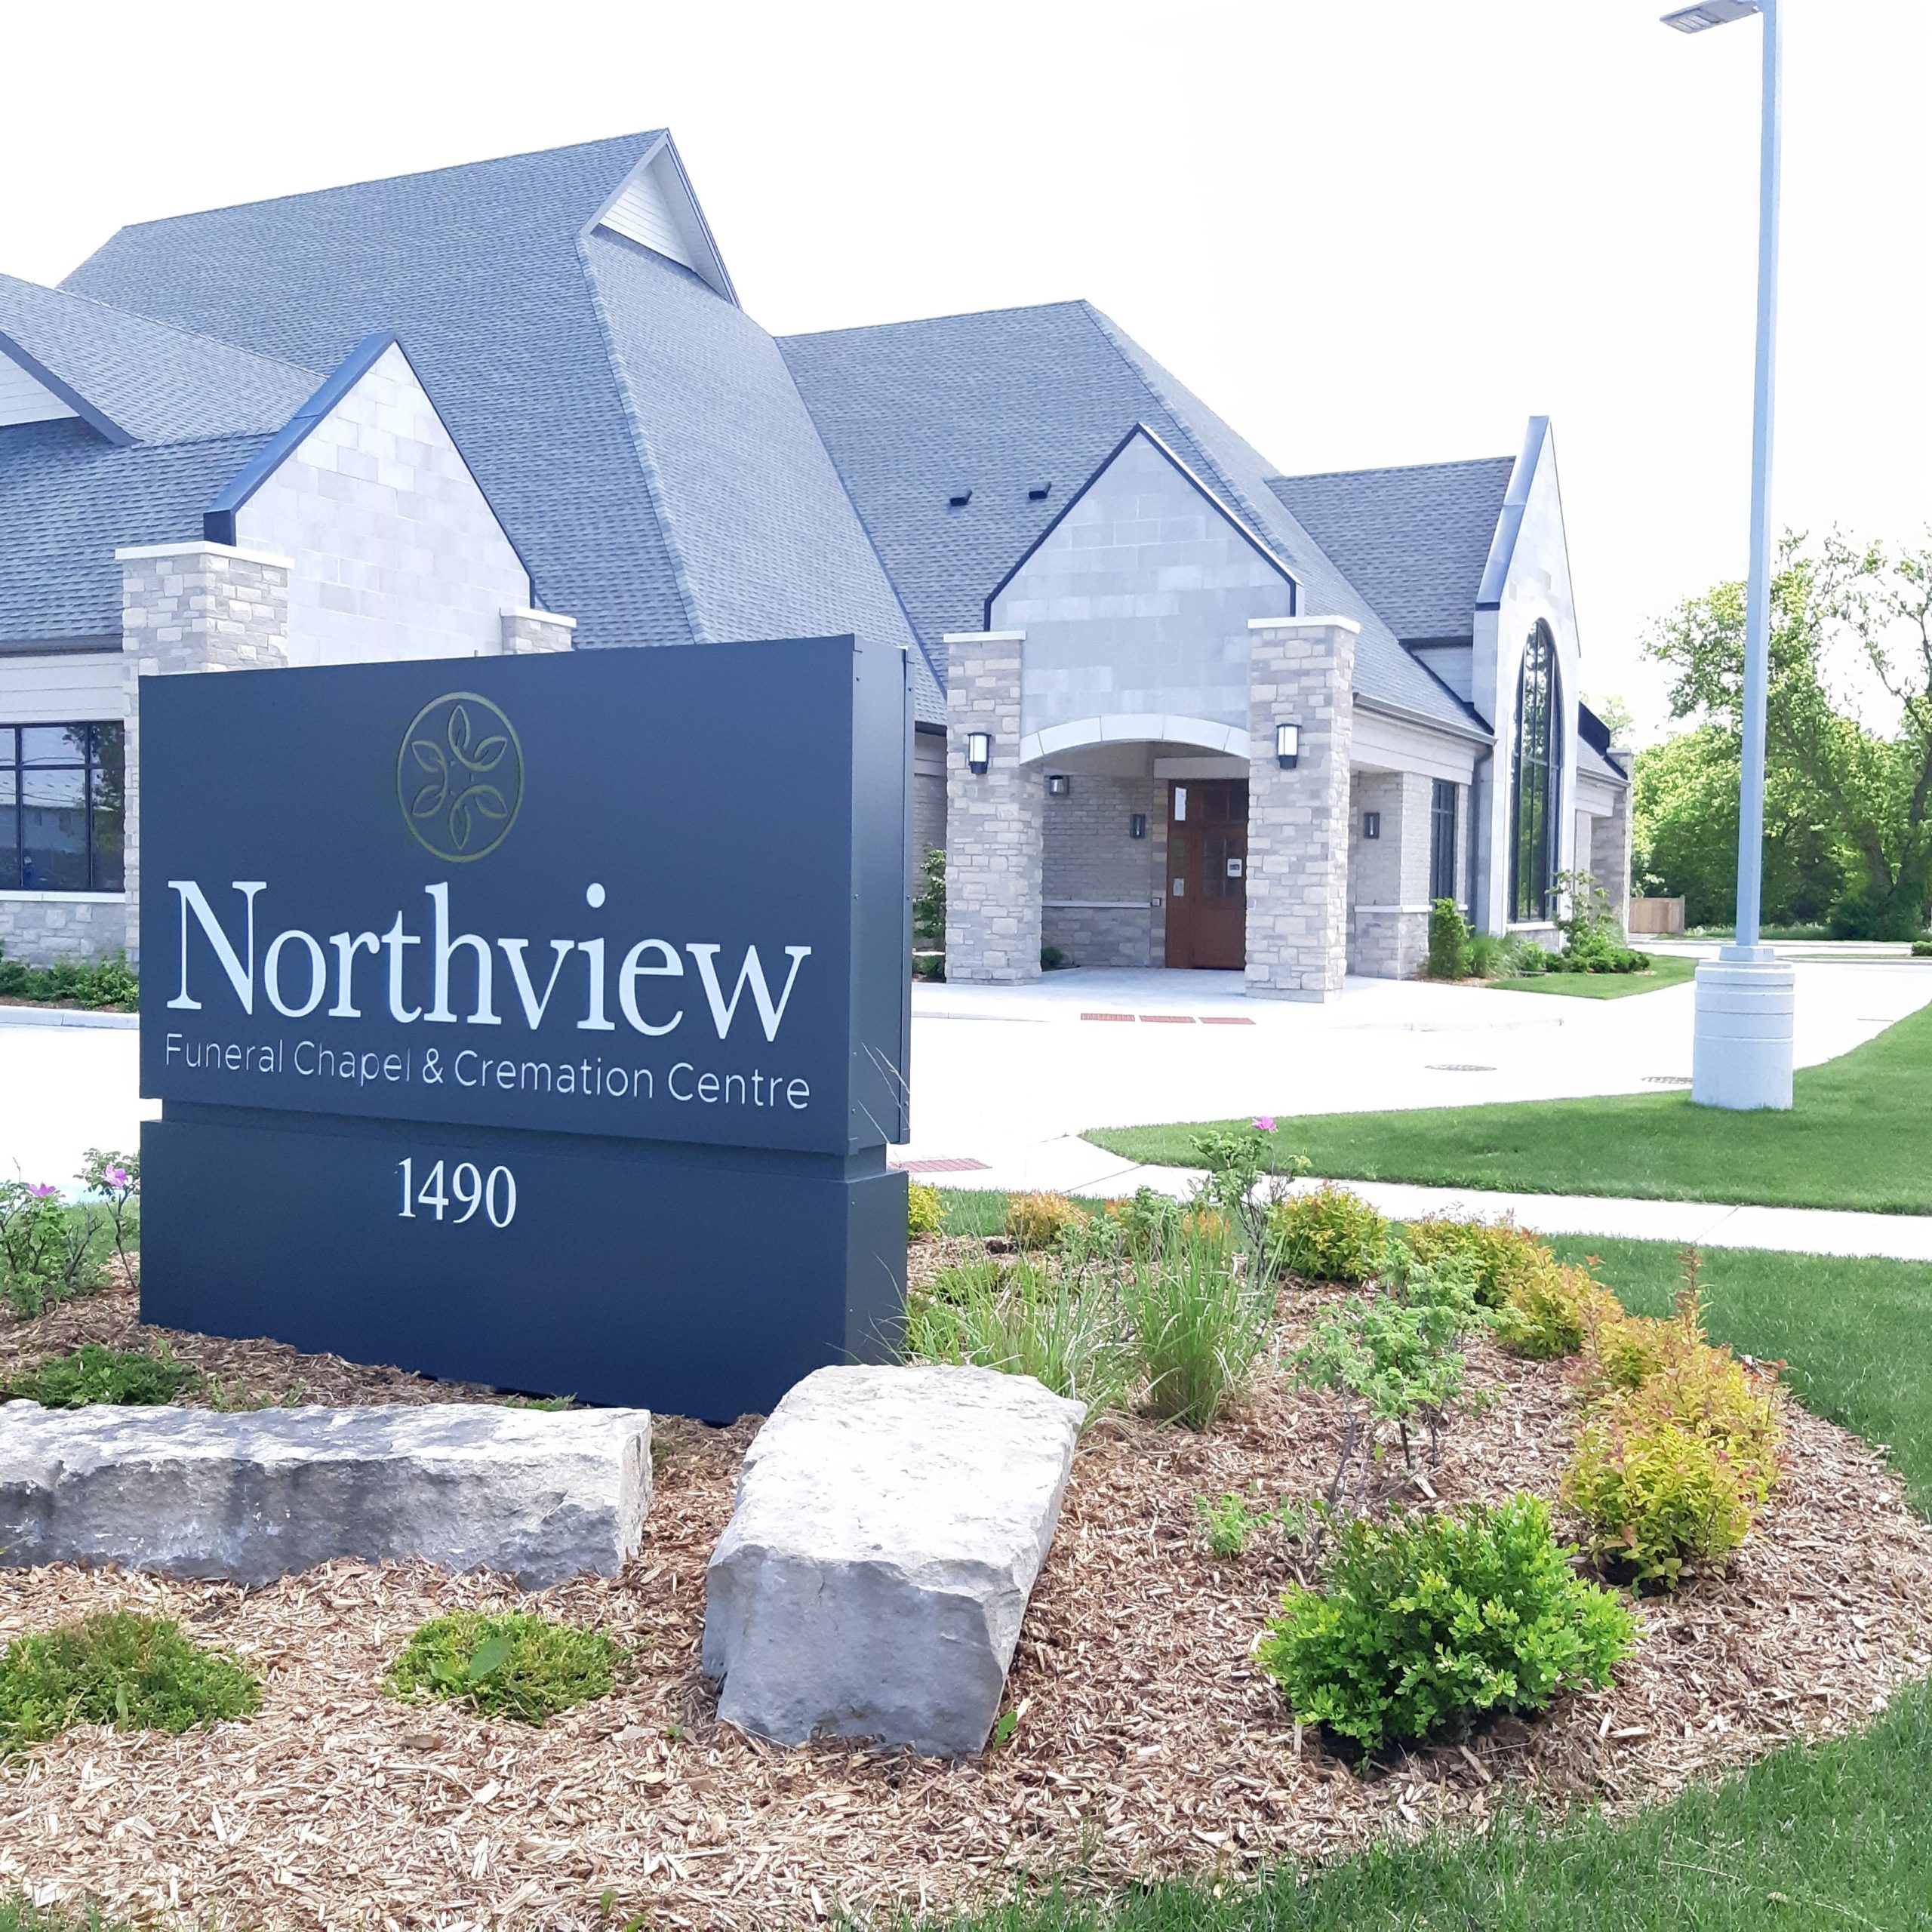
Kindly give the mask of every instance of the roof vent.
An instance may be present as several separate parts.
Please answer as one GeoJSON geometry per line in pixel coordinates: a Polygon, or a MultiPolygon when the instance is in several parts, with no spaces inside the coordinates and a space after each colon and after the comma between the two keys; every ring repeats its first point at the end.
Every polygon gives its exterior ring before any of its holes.
{"type": "Polygon", "coordinates": [[[1027,493],[1029,500],[1036,502],[1044,500],[1049,496],[1052,486],[1051,479],[1035,482],[1029,486],[1027,493]]]}
{"type": "Polygon", "coordinates": [[[951,507],[961,507],[970,503],[972,492],[970,487],[956,488],[950,492],[948,500],[951,507]]]}

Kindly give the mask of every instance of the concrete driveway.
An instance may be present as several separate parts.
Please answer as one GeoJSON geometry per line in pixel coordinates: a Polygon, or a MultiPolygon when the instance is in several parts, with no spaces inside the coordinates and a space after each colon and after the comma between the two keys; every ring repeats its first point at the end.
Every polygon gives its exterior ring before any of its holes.
{"type": "MultiPolygon", "coordinates": [[[[1414,1107],[1649,1091],[1689,1081],[1693,1007],[1690,986],[1605,1001],[1419,983],[1355,979],[1324,1006],[1246,999],[1235,974],[1084,971],[1057,973],[1026,988],[914,987],[912,1140],[894,1158],[911,1162],[971,1161],[1010,1186],[1078,1186],[1097,1154],[1073,1137],[1088,1128],[1228,1116],[1414,1107]]],[[[129,1147],[153,1107],[139,1100],[134,1031],[47,1026],[17,1008],[0,1008],[0,1175],[69,1184],[88,1146],[129,1147]]],[[[1932,1001],[1932,961],[1804,958],[1798,961],[1798,1062],[1809,1066],[1838,1056],[1932,1001]]]]}

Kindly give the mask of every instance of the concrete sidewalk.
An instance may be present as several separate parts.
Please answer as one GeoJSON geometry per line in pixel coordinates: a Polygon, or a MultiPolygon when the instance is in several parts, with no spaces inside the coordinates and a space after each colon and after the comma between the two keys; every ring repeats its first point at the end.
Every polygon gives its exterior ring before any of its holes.
{"type": "MultiPolygon", "coordinates": [[[[1364,1198],[1391,1218],[1406,1220],[1434,1214],[1492,1220],[1509,1217],[1544,1235],[1583,1235],[1666,1241],[1686,1245],[1740,1247],[1932,1263],[1932,1216],[1441,1188],[1399,1183],[1349,1180],[1337,1183],[1364,1198]]],[[[1125,1198],[1143,1186],[1182,1198],[1199,1177],[1197,1170],[1134,1164],[1076,1137],[1035,1146],[1009,1164],[966,1167],[940,1161],[906,1163],[916,1177],[947,1187],[1008,1192],[1045,1190],[1109,1198],[1125,1198]]],[[[1298,1192],[1324,1184],[1309,1179],[1294,1184],[1298,1192]]]]}

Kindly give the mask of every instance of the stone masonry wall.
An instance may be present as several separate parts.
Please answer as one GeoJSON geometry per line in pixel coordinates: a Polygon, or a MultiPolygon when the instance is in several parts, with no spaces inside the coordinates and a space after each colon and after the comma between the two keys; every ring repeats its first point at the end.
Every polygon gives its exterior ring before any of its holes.
{"type": "MultiPolygon", "coordinates": [[[[140,676],[272,668],[286,665],[290,564],[285,558],[202,542],[118,550],[123,569],[123,648],[131,681],[140,676]]],[[[127,949],[131,962],[139,961],[140,718],[137,701],[130,703],[126,745],[125,909],[127,949]]]]}
{"type": "Polygon", "coordinates": [[[1035,980],[1040,974],[1043,774],[1019,761],[1021,636],[997,633],[949,636],[947,787],[948,891],[946,977],[954,983],[1013,983],[1035,980]],[[982,775],[968,768],[968,735],[979,730],[990,734],[989,769],[982,775]]]}
{"type": "Polygon", "coordinates": [[[1433,786],[1429,776],[1413,773],[1364,772],[1356,774],[1353,788],[1350,841],[1351,971],[1372,977],[1406,978],[1420,971],[1426,961],[1433,786]],[[1364,814],[1380,814],[1380,836],[1371,841],[1364,834],[1364,814]]]}
{"type": "Polygon", "coordinates": [[[1344,618],[1257,622],[1251,632],[1250,704],[1251,769],[1246,982],[1250,995],[1320,1000],[1340,989],[1346,970],[1352,667],[1358,625],[1344,618]],[[1300,759],[1294,770],[1279,769],[1275,752],[1275,725],[1287,720],[1300,724],[1300,759]]]}
{"type": "Polygon", "coordinates": [[[1609,897],[1620,928],[1627,934],[1632,868],[1631,790],[1627,786],[1618,790],[1612,813],[1592,820],[1591,841],[1586,862],[1590,872],[1609,897]]]}
{"type": "Polygon", "coordinates": [[[123,894],[0,893],[0,958],[29,965],[47,965],[59,961],[91,961],[109,958],[118,952],[131,951],[128,902],[123,894]]]}
{"type": "Polygon", "coordinates": [[[1042,943],[1058,947],[1073,964],[1097,967],[1145,967],[1158,962],[1161,953],[1152,899],[1160,888],[1155,826],[1164,811],[1164,783],[1152,777],[1077,772],[1069,774],[1070,792],[1065,797],[1044,797],[1042,943]],[[1130,836],[1130,820],[1135,813],[1146,816],[1147,835],[1137,841],[1130,836]]]}
{"type": "Polygon", "coordinates": [[[500,616],[501,648],[504,655],[543,654],[568,651],[572,648],[577,620],[569,617],[531,609],[506,609],[500,616]]]}

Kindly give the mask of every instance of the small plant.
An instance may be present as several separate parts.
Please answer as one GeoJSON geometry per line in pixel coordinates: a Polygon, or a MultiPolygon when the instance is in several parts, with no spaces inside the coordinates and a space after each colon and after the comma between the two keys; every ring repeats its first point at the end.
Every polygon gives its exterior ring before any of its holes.
{"type": "Polygon", "coordinates": [[[1914,958],[1925,958],[1932,957],[1932,937],[1915,938],[1911,943],[1911,955],[1914,958]]]}
{"type": "Polygon", "coordinates": [[[137,1279],[137,1235],[140,1168],[140,1155],[90,1148],[78,1179],[89,1194],[98,1198],[111,1233],[112,1246],[122,1269],[124,1279],[131,1282],[137,1279]]]}
{"type": "Polygon", "coordinates": [[[1069,1225],[1084,1217],[1081,1209],[1061,1194],[1044,1192],[1015,1195],[1008,1199],[1003,1230],[1023,1251],[1054,1247],[1069,1225]]]}
{"type": "Polygon", "coordinates": [[[912,931],[915,941],[943,952],[946,940],[946,863],[945,851],[938,848],[928,848],[920,864],[920,888],[912,900],[912,931]]]}
{"type": "Polygon", "coordinates": [[[1548,1266],[1527,1274],[1512,1284],[1495,1320],[1498,1340],[1515,1354],[1532,1359],[1552,1359],[1577,1355],[1601,1326],[1622,1319],[1622,1310],[1614,1297],[1583,1269],[1557,1263],[1552,1260],[1548,1266]]]}
{"type": "Polygon", "coordinates": [[[1041,946],[1040,955],[1041,967],[1043,972],[1058,970],[1066,963],[1066,955],[1061,948],[1048,945],[1041,946]]]}
{"type": "Polygon", "coordinates": [[[1144,1405],[1149,1414],[1198,1431],[1210,1429],[1226,1406],[1242,1395],[1266,1345],[1274,1312],[1274,1290],[1265,1270],[1234,1268],[1226,1244],[1201,1234],[1184,1235],[1136,1267],[1127,1291],[1137,1356],[1148,1380],[1144,1405]]]}
{"type": "Polygon", "coordinates": [[[1512,1289],[1555,1264],[1554,1254],[1537,1236],[1508,1220],[1491,1222],[1430,1217],[1407,1224],[1403,1238],[1409,1254],[1417,1261],[1430,1261],[1451,1254],[1465,1257],[1473,1263],[1478,1299],[1484,1307],[1500,1309],[1509,1299],[1512,1289]]]}
{"type": "Polygon", "coordinates": [[[1217,1211],[1238,1221],[1251,1251],[1265,1250],[1268,1217],[1292,1178],[1307,1172],[1309,1163],[1300,1154],[1283,1161],[1278,1149],[1277,1121],[1270,1115],[1254,1118],[1246,1128],[1208,1131],[1195,1137],[1195,1146],[1205,1172],[1195,1187],[1196,1206],[1217,1211]]]}
{"type": "Polygon", "coordinates": [[[625,1655],[620,1646],[601,1635],[522,1613],[457,1612],[432,1620],[418,1628],[394,1661],[385,1686],[391,1695],[406,1698],[419,1694],[465,1702],[481,1715],[510,1718],[535,1726],[574,1706],[608,1694],[625,1655]]]}
{"type": "Polygon", "coordinates": [[[1215,1500],[1198,1497],[1195,1512],[1211,1552],[1218,1558],[1229,1558],[1243,1555],[1251,1540],[1269,1521],[1268,1515],[1255,1512],[1243,1497],[1234,1494],[1225,1494],[1215,1500]]]}
{"type": "Polygon", "coordinates": [[[137,1351],[114,1352],[91,1342],[68,1355],[46,1361],[8,1391],[11,1398],[30,1399],[47,1407],[69,1409],[96,1404],[129,1406],[164,1406],[197,1380],[196,1371],[165,1349],[156,1355],[137,1351]]]}
{"type": "Polygon", "coordinates": [[[1451,898],[1441,897],[1432,902],[1429,925],[1427,975],[1432,979],[1456,980],[1467,977],[1471,934],[1466,921],[1451,898]]]}
{"type": "Polygon", "coordinates": [[[1135,1260],[1147,1260],[1179,1237],[1181,1219],[1180,1204],[1168,1196],[1143,1186],[1128,1200],[1108,1204],[1106,1217],[1118,1224],[1125,1255],[1135,1260]]]}
{"type": "Polygon", "coordinates": [[[1289,1197],[1275,1204],[1269,1216],[1269,1259],[1276,1268],[1310,1280],[1358,1282],[1374,1278],[1383,1265],[1390,1230],[1387,1220],[1360,1196],[1329,1184],[1309,1193],[1289,1197]]]}
{"type": "Polygon", "coordinates": [[[1298,1721],[1319,1724],[1365,1752],[1466,1730],[1474,1721],[1499,1713],[1540,1713],[1564,1690],[1606,1685],[1637,1635],[1635,1618],[1613,1593],[1579,1580],[1570,1568],[1574,1551],[1557,1543],[1542,1500],[1524,1494],[1497,1506],[1380,1522],[1358,1518],[1340,1524],[1321,1589],[1291,1588],[1257,1648],[1257,1659],[1277,1681],[1298,1721]]]}
{"type": "Polygon", "coordinates": [[[74,1005],[85,1008],[134,1011],[139,1008],[139,981],[127,964],[124,954],[97,961],[63,961],[41,968],[0,958],[0,999],[74,1005]]]}
{"type": "Polygon", "coordinates": [[[107,1724],[122,1730],[156,1730],[178,1733],[204,1724],[250,1715],[260,1706],[260,1684],[232,1657],[194,1643],[174,1622],[116,1611],[14,1641],[0,1657],[0,1754],[10,1754],[41,1742],[78,1723],[107,1724]]]}
{"type": "Polygon", "coordinates": [[[1468,976],[1486,980],[1503,977],[1508,968],[1508,949],[1503,937],[1492,934],[1472,934],[1468,940],[1465,955],[1468,976]]]}
{"type": "Polygon", "coordinates": [[[944,1203],[940,1189],[934,1186],[911,1181],[908,1188],[908,1218],[909,1235],[915,1238],[939,1234],[943,1229],[945,1214],[944,1203]]]}
{"type": "Polygon", "coordinates": [[[1090,1420],[1123,1399],[1131,1367],[1117,1302],[1111,1293],[1097,1286],[1081,1291],[1072,1282],[1024,1264],[1008,1271],[980,1264],[942,1271],[931,1291],[909,1305],[905,1349],[910,1359],[972,1364],[1035,1377],[1053,1392],[1085,1404],[1090,1420]]]}

